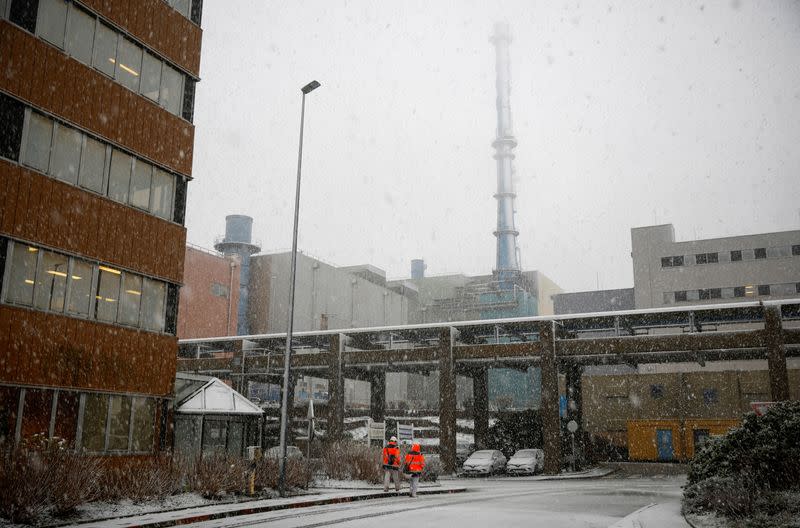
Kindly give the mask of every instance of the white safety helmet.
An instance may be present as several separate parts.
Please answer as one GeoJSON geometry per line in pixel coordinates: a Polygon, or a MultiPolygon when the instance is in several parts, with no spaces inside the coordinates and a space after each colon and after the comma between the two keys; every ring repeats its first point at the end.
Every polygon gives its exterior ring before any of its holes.
{"type": "Polygon", "coordinates": [[[397,442],[397,440],[396,436],[391,436],[390,441],[393,442],[397,442]]]}

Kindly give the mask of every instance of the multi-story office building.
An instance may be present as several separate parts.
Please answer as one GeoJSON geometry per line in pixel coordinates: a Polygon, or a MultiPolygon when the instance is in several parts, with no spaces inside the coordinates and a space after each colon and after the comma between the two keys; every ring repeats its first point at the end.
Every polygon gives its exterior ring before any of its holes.
{"type": "Polygon", "coordinates": [[[172,395],[175,375],[178,292],[182,277],[185,242],[184,218],[186,187],[192,168],[194,87],[199,75],[201,0],[102,0],[0,0],[0,327],[0,437],[21,439],[37,434],[61,437],[80,449],[96,454],[137,455],[154,453],[167,443],[167,401],[172,395]]]}
{"type": "Polygon", "coordinates": [[[800,293],[800,230],[676,242],[673,225],[668,224],[631,229],[635,303],[636,309],[678,304],[700,304],[797,297],[800,293]]]}

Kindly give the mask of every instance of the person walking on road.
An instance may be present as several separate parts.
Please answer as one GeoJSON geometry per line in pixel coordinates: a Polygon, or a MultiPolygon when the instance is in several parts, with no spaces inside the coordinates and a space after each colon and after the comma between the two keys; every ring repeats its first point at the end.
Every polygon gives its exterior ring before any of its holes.
{"type": "Polygon", "coordinates": [[[400,451],[397,445],[397,440],[395,436],[392,436],[388,444],[383,449],[384,488],[384,493],[389,491],[390,478],[394,480],[395,489],[398,493],[400,490],[400,477],[399,473],[400,463],[400,451]]]}
{"type": "Polygon", "coordinates": [[[420,444],[414,443],[411,450],[406,456],[404,463],[404,472],[410,475],[410,497],[415,498],[417,494],[417,490],[420,476],[424,469],[425,465],[425,459],[420,450],[420,444]]]}

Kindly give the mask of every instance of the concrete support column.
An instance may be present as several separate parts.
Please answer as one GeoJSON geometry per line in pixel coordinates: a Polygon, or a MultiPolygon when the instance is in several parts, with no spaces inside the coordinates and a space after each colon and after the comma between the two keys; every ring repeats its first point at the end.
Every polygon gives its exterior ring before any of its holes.
{"type": "Polygon", "coordinates": [[[454,473],[456,469],[456,384],[455,367],[453,357],[453,343],[456,333],[455,329],[451,328],[442,329],[440,336],[438,353],[439,365],[439,425],[440,431],[439,438],[440,456],[444,474],[454,473]]]}
{"type": "Polygon", "coordinates": [[[556,474],[560,472],[561,466],[561,438],[559,408],[558,373],[558,367],[556,359],[556,347],[554,329],[554,323],[550,321],[545,321],[539,324],[540,343],[542,347],[541,370],[541,406],[540,411],[542,418],[545,461],[544,462],[544,474],[556,474]]]}
{"type": "Polygon", "coordinates": [[[488,368],[481,368],[473,375],[473,412],[475,445],[478,450],[487,448],[489,425],[488,373],[488,368]]]}
{"type": "Polygon", "coordinates": [[[783,341],[783,334],[781,314],[778,307],[769,307],[765,309],[765,337],[770,385],[771,401],[784,401],[790,398],[787,366],[785,349],[783,341]]]}
{"type": "Polygon", "coordinates": [[[386,371],[373,373],[370,379],[370,417],[374,422],[384,422],[386,403],[386,371]]]}
{"type": "Polygon", "coordinates": [[[567,419],[575,421],[579,427],[575,434],[575,444],[576,468],[581,464],[577,462],[583,459],[582,455],[584,452],[582,418],[582,379],[583,369],[582,365],[572,364],[567,368],[566,374],[567,406],[567,419]]]}
{"type": "Polygon", "coordinates": [[[327,439],[330,441],[337,441],[342,438],[344,430],[344,411],[345,391],[343,369],[343,361],[345,341],[346,337],[342,334],[335,334],[330,337],[330,346],[328,356],[328,376],[329,374],[328,392],[329,398],[327,406],[327,439]]]}

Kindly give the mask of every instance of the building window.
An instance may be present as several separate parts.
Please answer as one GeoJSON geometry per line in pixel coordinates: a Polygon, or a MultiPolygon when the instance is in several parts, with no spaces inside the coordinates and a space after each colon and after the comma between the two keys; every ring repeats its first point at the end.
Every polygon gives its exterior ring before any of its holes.
{"type": "Polygon", "coordinates": [[[700,289],[699,291],[698,289],[699,299],[702,300],[706,300],[711,298],[710,295],[710,290],[708,289],[700,289]]]}
{"type": "Polygon", "coordinates": [[[96,302],[95,317],[98,321],[109,322],[115,322],[117,316],[121,271],[104,266],[100,266],[99,271],[96,294],[96,302]]]}
{"type": "Polygon", "coordinates": [[[127,396],[110,396],[109,407],[108,441],[107,450],[112,451],[127,451],[129,447],[130,419],[131,411],[131,399],[127,396]]]}
{"type": "Polygon", "coordinates": [[[138,208],[145,210],[149,210],[150,202],[150,191],[152,183],[152,166],[148,163],[136,160],[134,167],[133,176],[131,180],[130,193],[130,204],[138,208]]]}
{"type": "Polygon", "coordinates": [[[53,121],[37,113],[32,112],[29,116],[23,163],[38,170],[46,173],[49,168],[50,153],[53,130],[53,121]]]}
{"type": "Polygon", "coordinates": [[[664,385],[660,384],[654,384],[650,386],[650,394],[652,399],[659,399],[664,397],[665,391],[664,385]]]}
{"type": "Polygon", "coordinates": [[[681,254],[680,256],[662,257],[661,260],[662,267],[678,267],[684,265],[684,258],[681,254]]]}
{"type": "Polygon", "coordinates": [[[229,292],[227,287],[221,284],[212,281],[211,288],[211,294],[215,296],[227,298],[229,292]]]}
{"type": "Polygon", "coordinates": [[[136,452],[151,452],[154,447],[154,443],[156,400],[152,398],[134,397],[132,404],[133,411],[132,432],[131,438],[132,440],[131,451],[136,452]]]}
{"type": "Polygon", "coordinates": [[[70,313],[83,316],[88,316],[90,312],[91,302],[92,270],[92,266],[85,262],[73,258],[73,265],[70,274],[70,279],[69,298],[67,310],[70,313]]]}
{"type": "Polygon", "coordinates": [[[98,22],[96,28],[93,59],[93,66],[113,79],[116,65],[117,39],[117,33],[111,28],[105,24],[98,22]]]}
{"type": "Polygon", "coordinates": [[[38,2],[32,1],[12,1],[9,13],[9,20],[31,33],[34,33],[36,26],[38,2]]]}
{"type": "Polygon", "coordinates": [[[140,311],[142,292],[142,277],[126,272],[122,276],[122,291],[120,295],[120,299],[118,321],[122,324],[130,326],[138,326],[140,311]]]}
{"type": "Polygon", "coordinates": [[[799,282],[798,283],[797,282],[795,286],[796,288],[796,293],[800,293],[800,282],[799,282]]]}
{"type": "Polygon", "coordinates": [[[183,103],[182,93],[183,75],[172,67],[164,64],[162,71],[162,78],[161,91],[159,100],[159,104],[168,111],[176,115],[180,115],[181,108],[183,103]]]}
{"type": "Polygon", "coordinates": [[[149,330],[163,331],[165,326],[165,313],[166,287],[164,283],[146,278],[144,278],[142,304],[142,327],[149,330]]]}
{"type": "Polygon", "coordinates": [[[24,106],[21,102],[0,93],[0,157],[10,159],[15,161],[19,161],[20,150],[21,146],[24,122],[24,106]]]}
{"type": "Polygon", "coordinates": [[[733,294],[734,298],[738,298],[745,297],[745,287],[741,286],[733,288],[734,292],[733,294]]]}
{"type": "Polygon", "coordinates": [[[96,22],[95,18],[73,4],[69,16],[66,37],[66,50],[68,54],[87,65],[91,65],[92,61],[92,53],[95,31],[96,22]]]}
{"type": "Polygon", "coordinates": [[[757,259],[766,259],[767,255],[766,248],[755,248],[754,251],[754,258],[757,259]]]}
{"type": "Polygon", "coordinates": [[[105,450],[105,436],[108,413],[108,395],[96,394],[85,394],[85,408],[82,426],[82,437],[81,446],[89,452],[101,452],[105,450]]]}
{"type": "Polygon", "coordinates": [[[800,256],[800,245],[792,245],[791,250],[791,254],[794,256],[800,256]]]}
{"type": "Polygon", "coordinates": [[[172,220],[172,210],[174,199],[174,187],[175,177],[164,171],[154,167],[152,183],[151,200],[151,212],[161,218],[168,220],[172,220]]]}
{"type": "Polygon", "coordinates": [[[128,195],[130,187],[130,182],[133,158],[121,151],[114,149],[112,154],[109,177],[108,192],[108,196],[112,199],[124,203],[128,203],[128,195]]]}
{"type": "Polygon", "coordinates": [[[687,301],[687,292],[685,291],[677,291],[675,292],[674,293],[676,302],[683,302],[687,301]]]}
{"type": "Polygon", "coordinates": [[[705,404],[708,405],[714,404],[718,402],[718,394],[716,388],[704,388],[703,391],[703,399],[705,404]]]}
{"type": "Polygon", "coordinates": [[[759,285],[758,288],[758,295],[761,296],[769,296],[770,294],[770,285],[759,285]]]}
{"type": "Polygon", "coordinates": [[[714,252],[715,253],[704,253],[695,255],[695,261],[698,265],[702,264],[719,263],[719,257],[718,253],[714,252]]]}
{"type": "Polygon", "coordinates": [[[104,194],[104,185],[107,148],[104,144],[90,137],[86,137],[81,158],[81,164],[79,180],[80,186],[100,194],[104,194]]]}
{"type": "Polygon", "coordinates": [[[162,62],[158,59],[149,53],[145,52],[143,58],[141,83],[140,88],[140,93],[155,102],[159,101],[159,92],[161,80],[162,62]]]}
{"type": "Polygon", "coordinates": [[[116,60],[115,78],[121,84],[134,92],[138,93],[142,61],[142,48],[126,38],[120,37],[118,52],[116,60]]]}
{"type": "Polygon", "coordinates": [[[40,251],[41,255],[36,277],[34,300],[34,307],[43,310],[50,311],[63,312],[66,292],[68,260],[65,256],[47,251],[40,251]]]}
{"type": "Polygon", "coordinates": [[[730,258],[731,262],[735,262],[743,260],[742,259],[742,251],[740,250],[734,250],[730,252],[730,258]]]}
{"type": "Polygon", "coordinates": [[[54,177],[74,185],[78,183],[78,173],[80,165],[80,161],[82,142],[82,134],[76,130],[69,127],[61,126],[57,125],[54,138],[54,146],[51,165],[51,172],[54,177]]]}
{"type": "Polygon", "coordinates": [[[722,298],[722,289],[718,288],[713,288],[709,289],[709,297],[712,299],[718,299],[722,298]]]}
{"type": "Polygon", "coordinates": [[[68,3],[63,0],[39,0],[38,14],[36,26],[38,35],[53,44],[63,49],[64,45],[65,31],[68,3]]]}
{"type": "Polygon", "coordinates": [[[10,275],[6,296],[8,302],[25,305],[31,305],[33,301],[36,268],[38,257],[38,249],[36,248],[17,243],[11,245],[10,275]]]}

